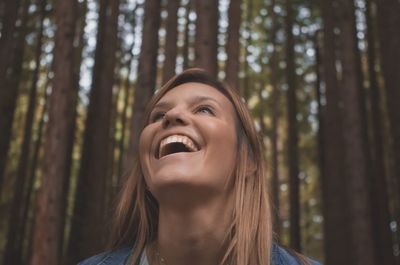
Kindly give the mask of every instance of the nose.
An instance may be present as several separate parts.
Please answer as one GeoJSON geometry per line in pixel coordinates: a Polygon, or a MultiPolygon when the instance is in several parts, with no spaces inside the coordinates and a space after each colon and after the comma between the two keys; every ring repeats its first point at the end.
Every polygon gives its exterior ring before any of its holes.
{"type": "Polygon", "coordinates": [[[162,127],[165,128],[170,127],[168,126],[185,125],[187,124],[187,119],[183,110],[176,108],[174,108],[165,113],[165,114],[162,121],[162,127]]]}

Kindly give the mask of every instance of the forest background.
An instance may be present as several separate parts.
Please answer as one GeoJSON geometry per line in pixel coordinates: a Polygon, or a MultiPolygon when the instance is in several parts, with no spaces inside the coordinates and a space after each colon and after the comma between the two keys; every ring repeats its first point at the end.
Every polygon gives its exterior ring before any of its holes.
{"type": "Polygon", "coordinates": [[[153,0],[0,0],[0,265],[33,264],[71,264],[103,250],[112,207],[122,179],[127,175],[137,149],[138,136],[145,104],[157,88],[175,74],[189,67],[201,67],[240,90],[253,114],[257,128],[264,142],[272,201],[275,205],[274,213],[276,237],[280,242],[329,265],[400,265],[400,2],[396,0],[199,0],[164,1],[153,0]]]}

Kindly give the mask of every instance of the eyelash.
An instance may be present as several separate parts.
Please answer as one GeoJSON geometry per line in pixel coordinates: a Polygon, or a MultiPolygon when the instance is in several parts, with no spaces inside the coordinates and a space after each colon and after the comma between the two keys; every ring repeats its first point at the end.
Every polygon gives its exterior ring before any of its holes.
{"type": "MultiPolygon", "coordinates": [[[[200,113],[198,112],[209,114],[214,116],[215,115],[211,107],[207,106],[200,106],[195,109],[195,113],[200,113]],[[206,110],[206,112],[203,111],[206,110]]],[[[163,118],[165,116],[165,112],[163,111],[159,111],[161,112],[157,112],[151,115],[151,122],[156,122],[163,118]]]]}
{"type": "Polygon", "coordinates": [[[151,122],[156,122],[161,119],[165,116],[165,112],[161,111],[159,112],[154,113],[156,114],[151,115],[151,122]]]}
{"type": "Polygon", "coordinates": [[[214,115],[214,113],[211,107],[207,106],[199,106],[196,110],[196,112],[204,112],[201,110],[207,110],[208,114],[214,115]]]}

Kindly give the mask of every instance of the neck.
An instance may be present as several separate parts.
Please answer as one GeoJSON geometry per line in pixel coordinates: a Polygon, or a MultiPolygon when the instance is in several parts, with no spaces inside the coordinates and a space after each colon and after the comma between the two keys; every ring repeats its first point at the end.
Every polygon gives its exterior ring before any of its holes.
{"type": "MultiPolygon", "coordinates": [[[[165,260],[164,264],[169,265],[182,265],[186,264],[199,265],[217,265],[223,257],[224,244],[231,221],[232,205],[232,201],[227,198],[220,198],[207,201],[206,204],[189,207],[183,211],[181,207],[175,208],[160,203],[159,218],[158,237],[153,247],[154,252],[151,259],[157,259],[159,264],[163,264],[161,258],[165,260]],[[158,253],[159,257],[154,254],[158,253]]],[[[157,261],[153,263],[157,264],[157,261]]]]}

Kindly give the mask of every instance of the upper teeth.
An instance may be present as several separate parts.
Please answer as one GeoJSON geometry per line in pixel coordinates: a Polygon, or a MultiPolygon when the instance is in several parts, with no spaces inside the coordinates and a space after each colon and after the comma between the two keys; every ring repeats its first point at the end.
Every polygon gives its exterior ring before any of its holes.
{"type": "Polygon", "coordinates": [[[160,144],[159,153],[159,157],[161,157],[162,151],[164,147],[168,144],[173,143],[182,143],[190,150],[188,151],[194,152],[198,151],[198,149],[194,143],[189,137],[181,135],[171,135],[162,140],[160,144]]]}

